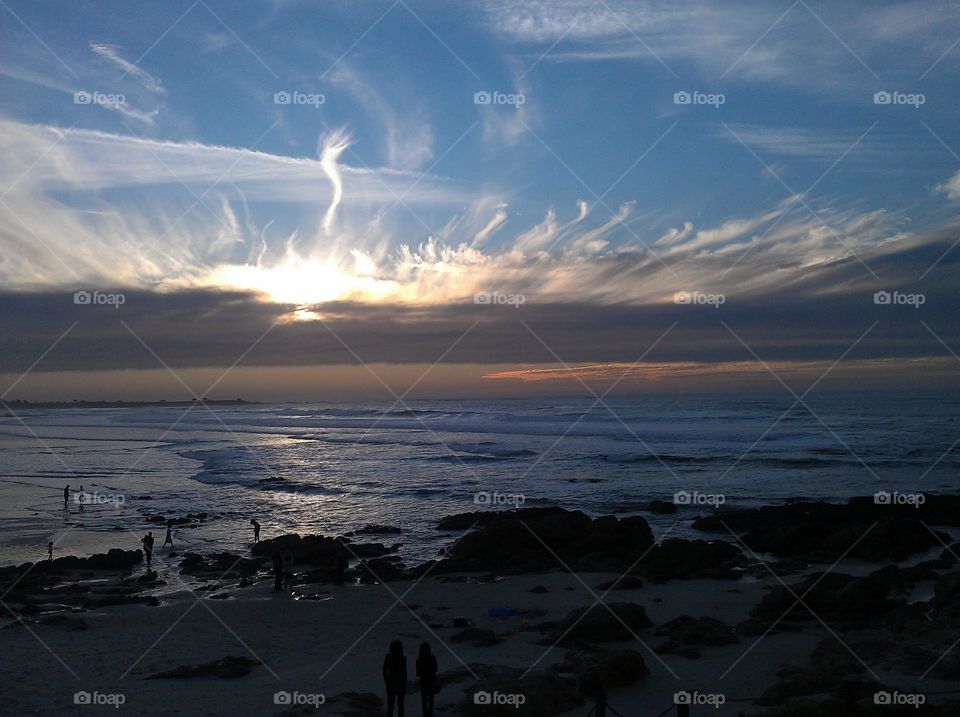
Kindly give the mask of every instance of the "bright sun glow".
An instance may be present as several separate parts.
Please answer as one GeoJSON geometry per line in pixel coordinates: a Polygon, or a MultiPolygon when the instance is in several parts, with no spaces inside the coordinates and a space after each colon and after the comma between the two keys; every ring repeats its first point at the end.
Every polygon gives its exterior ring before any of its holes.
{"type": "Polygon", "coordinates": [[[368,256],[359,252],[353,252],[353,267],[348,267],[333,259],[304,258],[291,253],[280,263],[270,267],[251,265],[229,265],[219,267],[209,278],[210,283],[219,286],[260,292],[274,302],[302,305],[316,304],[338,300],[353,300],[371,302],[381,300],[397,291],[397,283],[391,280],[380,279],[373,275],[376,268],[368,256]]]}

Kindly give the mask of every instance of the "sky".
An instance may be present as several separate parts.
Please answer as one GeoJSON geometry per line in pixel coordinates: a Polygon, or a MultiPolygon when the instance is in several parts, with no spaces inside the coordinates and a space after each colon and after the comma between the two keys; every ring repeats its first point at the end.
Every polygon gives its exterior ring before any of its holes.
{"type": "Polygon", "coordinates": [[[591,1],[439,2],[175,1],[126,3],[3,0],[0,4],[0,324],[0,390],[5,398],[176,398],[191,394],[285,400],[359,397],[578,394],[591,390],[682,391],[824,386],[874,388],[957,385],[960,347],[957,301],[960,228],[960,7],[950,2],[645,2],[591,1]]]}

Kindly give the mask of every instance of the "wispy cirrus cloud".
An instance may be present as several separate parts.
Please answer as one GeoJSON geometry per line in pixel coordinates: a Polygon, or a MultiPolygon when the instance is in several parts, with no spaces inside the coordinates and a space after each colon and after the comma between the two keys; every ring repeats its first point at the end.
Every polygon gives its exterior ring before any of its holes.
{"type": "Polygon", "coordinates": [[[619,60],[641,61],[660,66],[666,73],[679,74],[695,68],[701,77],[718,79],[729,71],[729,79],[778,84],[813,92],[833,91],[875,79],[873,64],[884,65],[891,51],[912,50],[917,75],[954,41],[960,29],[960,18],[945,5],[934,0],[872,5],[868,10],[841,5],[814,8],[801,3],[778,5],[762,2],[731,3],[702,0],[662,0],[640,3],[618,0],[593,4],[569,0],[522,0],[516,3],[491,0],[485,4],[488,21],[497,34],[510,39],[538,62],[589,62],[619,60]]]}
{"type": "Polygon", "coordinates": [[[165,95],[166,91],[159,79],[148,72],[138,65],[133,63],[122,57],[117,46],[105,43],[91,43],[90,47],[93,52],[122,70],[124,75],[129,75],[139,80],[150,92],[161,95],[165,95]]]}

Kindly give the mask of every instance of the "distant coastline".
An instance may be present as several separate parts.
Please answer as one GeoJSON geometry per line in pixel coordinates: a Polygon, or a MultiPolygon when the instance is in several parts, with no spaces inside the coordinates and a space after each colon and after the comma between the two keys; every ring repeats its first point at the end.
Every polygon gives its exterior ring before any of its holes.
{"type": "Polygon", "coordinates": [[[64,401],[29,401],[25,400],[3,401],[0,404],[14,410],[19,409],[85,409],[108,408],[138,408],[159,406],[160,407],[184,407],[196,404],[213,405],[253,405],[257,403],[238,398],[234,399],[214,400],[202,398],[198,399],[169,401],[165,400],[153,401],[86,401],[82,400],[64,401]]]}

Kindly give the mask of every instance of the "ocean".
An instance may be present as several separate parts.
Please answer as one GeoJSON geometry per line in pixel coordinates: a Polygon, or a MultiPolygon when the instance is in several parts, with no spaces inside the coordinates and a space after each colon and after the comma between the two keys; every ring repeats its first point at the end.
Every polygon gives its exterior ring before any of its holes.
{"type": "Polygon", "coordinates": [[[806,398],[810,411],[786,393],[609,397],[601,404],[578,398],[495,400],[411,400],[403,402],[246,404],[237,406],[153,407],[113,409],[28,409],[0,419],[1,565],[45,558],[47,540],[55,541],[55,555],[86,555],[115,547],[134,549],[147,528],[163,540],[164,527],[147,522],[147,517],[208,513],[199,527],[175,530],[176,549],[240,551],[252,541],[251,517],[263,524],[263,539],[285,532],[341,534],[371,523],[398,526],[403,534],[369,537],[384,542],[403,542],[399,554],[411,565],[435,556],[453,537],[435,528],[443,515],[482,509],[557,505],[593,514],[644,514],[657,532],[690,537],[691,531],[676,520],[713,510],[715,506],[744,507],[803,497],[835,500],[878,492],[955,491],[960,487],[957,419],[960,396],[944,393],[820,393],[806,398]],[[646,514],[644,507],[652,499],[678,502],[677,515],[646,514]],[[62,492],[66,484],[90,494],[82,510],[73,499],[64,510],[62,492]]]}

